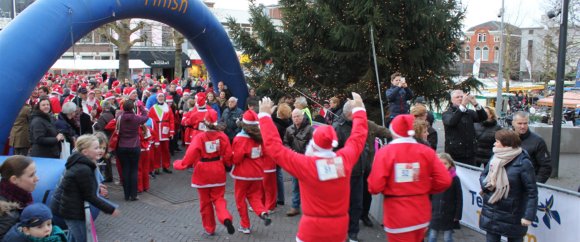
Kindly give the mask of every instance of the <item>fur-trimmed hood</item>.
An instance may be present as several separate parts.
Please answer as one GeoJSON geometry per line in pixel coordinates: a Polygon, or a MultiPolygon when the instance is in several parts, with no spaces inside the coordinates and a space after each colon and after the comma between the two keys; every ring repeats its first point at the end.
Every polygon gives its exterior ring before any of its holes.
{"type": "Polygon", "coordinates": [[[0,216],[2,216],[11,211],[21,209],[18,203],[0,200],[0,216]]]}

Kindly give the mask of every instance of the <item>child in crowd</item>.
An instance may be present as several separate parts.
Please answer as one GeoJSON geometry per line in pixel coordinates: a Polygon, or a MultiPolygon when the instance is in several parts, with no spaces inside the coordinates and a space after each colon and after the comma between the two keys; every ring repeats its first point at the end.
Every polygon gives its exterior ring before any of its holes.
{"type": "Polygon", "coordinates": [[[56,225],[52,225],[52,214],[50,209],[45,205],[41,203],[36,203],[28,206],[22,211],[20,218],[20,222],[13,226],[3,239],[6,242],[26,242],[30,241],[55,242],[65,242],[67,241],[65,233],[56,225]]]}
{"type": "Polygon", "coordinates": [[[453,240],[452,233],[453,235],[453,229],[459,229],[459,222],[462,217],[462,196],[461,183],[459,178],[456,174],[456,169],[455,164],[451,156],[446,153],[440,153],[439,158],[444,164],[452,178],[452,184],[447,190],[441,193],[435,194],[432,197],[432,217],[430,226],[428,242],[433,242],[437,241],[437,236],[439,231],[443,231],[443,237],[445,242],[452,242],[453,240]]]}

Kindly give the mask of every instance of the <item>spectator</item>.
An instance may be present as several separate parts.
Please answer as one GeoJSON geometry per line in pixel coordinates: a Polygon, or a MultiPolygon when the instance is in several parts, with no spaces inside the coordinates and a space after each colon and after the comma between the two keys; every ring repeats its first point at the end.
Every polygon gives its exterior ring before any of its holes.
{"type": "Polygon", "coordinates": [[[333,125],[334,121],[334,120],[338,120],[338,119],[342,114],[342,107],[340,99],[337,97],[332,97],[330,100],[330,108],[326,115],[325,114],[326,124],[331,125],[333,125]]]}
{"type": "Polygon", "coordinates": [[[98,139],[94,136],[90,135],[83,135],[78,138],[75,145],[76,151],[68,159],[65,165],[66,169],[60,183],[56,189],[53,196],[51,207],[53,214],[63,218],[69,230],[68,237],[68,241],[85,241],[87,236],[86,231],[84,204],[85,201],[104,212],[117,217],[120,211],[96,194],[99,188],[95,174],[96,164],[97,159],[103,153],[100,150],[98,139]]]}
{"type": "Polygon", "coordinates": [[[22,209],[32,203],[32,194],[39,180],[36,174],[36,166],[34,162],[31,158],[19,155],[13,155],[15,156],[8,157],[0,167],[0,173],[1,177],[0,182],[0,241],[11,227],[18,222],[22,209]]]}
{"type": "Polygon", "coordinates": [[[57,117],[55,124],[54,124],[58,132],[64,135],[65,141],[69,143],[71,149],[67,152],[71,153],[74,146],[73,146],[78,135],[77,131],[79,130],[77,125],[75,121],[75,118],[77,107],[74,103],[68,102],[63,105],[62,111],[57,117]]]}
{"type": "Polygon", "coordinates": [[[137,200],[137,183],[138,167],[141,149],[140,146],[140,135],[141,127],[148,119],[148,113],[143,106],[139,106],[141,115],[139,117],[134,111],[134,104],[133,100],[126,100],[123,105],[123,110],[125,110],[119,118],[119,136],[118,147],[116,153],[121,164],[122,170],[124,196],[126,201],[133,201],[137,200]]]}
{"type": "Polygon", "coordinates": [[[223,114],[223,112],[228,106],[228,99],[226,97],[226,93],[222,91],[220,92],[219,93],[219,97],[217,98],[219,102],[220,110],[223,114]]]}
{"type": "Polygon", "coordinates": [[[209,92],[206,97],[207,101],[207,105],[212,106],[210,107],[218,113],[218,121],[220,117],[221,119],[221,115],[222,113],[220,107],[220,106],[217,99],[216,100],[215,95],[213,92],[209,92]]]}
{"type": "Polygon", "coordinates": [[[51,158],[59,158],[61,146],[59,141],[63,141],[65,138],[63,134],[57,132],[57,130],[52,121],[50,113],[50,101],[45,97],[39,99],[40,100],[34,108],[31,116],[30,129],[30,140],[32,145],[29,156],[51,158]]]}
{"type": "Polygon", "coordinates": [[[103,102],[102,106],[103,110],[101,114],[93,126],[94,131],[96,132],[100,131],[105,133],[108,139],[110,139],[112,132],[105,130],[105,126],[112,120],[115,118],[115,110],[112,106],[110,102],[103,102]]]}
{"type": "MultiPolygon", "coordinates": [[[[429,145],[433,150],[437,150],[438,140],[437,132],[432,126],[434,120],[429,121],[431,112],[428,112],[425,105],[418,103],[411,109],[411,113],[415,118],[415,120],[419,120],[426,121],[426,128],[428,133],[427,137],[428,138],[424,140],[427,141],[429,145]]],[[[417,131],[415,135],[422,135],[422,132],[418,134],[417,131]]]]}
{"type": "Polygon", "coordinates": [[[12,227],[5,237],[3,241],[10,242],[26,242],[30,241],[41,242],[66,242],[67,240],[65,233],[60,227],[52,224],[52,214],[49,208],[45,205],[41,203],[36,203],[26,207],[23,211],[20,217],[20,222],[12,227]]]}
{"type": "MultiPolygon", "coordinates": [[[[292,118],[292,110],[288,104],[284,103],[280,103],[277,108],[276,113],[272,118],[277,128],[280,139],[282,140],[287,129],[292,123],[291,116],[292,118]]],[[[283,170],[278,166],[276,167],[277,183],[277,205],[285,205],[284,187],[283,170]]]]}
{"type": "Polygon", "coordinates": [[[475,129],[473,124],[487,120],[487,116],[484,109],[477,103],[474,97],[468,93],[464,94],[462,90],[455,90],[451,92],[451,106],[442,114],[442,118],[444,126],[445,136],[445,152],[450,154],[455,161],[471,165],[475,165],[476,138],[475,133],[475,129]],[[467,109],[467,105],[471,103],[475,107],[476,111],[467,109]]]}
{"type": "Polygon", "coordinates": [[[389,103],[389,107],[390,117],[391,120],[395,117],[400,114],[408,114],[410,107],[408,101],[413,97],[413,93],[410,88],[408,88],[405,78],[398,72],[391,75],[391,86],[386,92],[386,96],[389,103]]]}
{"type": "Polygon", "coordinates": [[[152,106],[156,104],[157,104],[157,95],[158,89],[154,87],[150,90],[151,93],[146,102],[146,107],[147,109],[151,109],[152,106]]]}
{"type": "Polygon", "coordinates": [[[383,221],[388,241],[423,241],[425,234],[425,230],[431,219],[429,195],[447,190],[451,183],[451,179],[442,162],[440,162],[434,150],[418,143],[411,137],[414,133],[413,129],[414,117],[410,115],[399,115],[391,121],[390,129],[394,139],[389,145],[379,150],[375,158],[371,172],[368,179],[369,185],[369,191],[373,194],[381,193],[384,197],[383,208],[383,221]]]}
{"type": "Polygon", "coordinates": [[[253,111],[257,112],[258,110],[258,106],[259,98],[256,94],[256,92],[255,88],[250,88],[249,91],[249,96],[248,96],[246,101],[246,105],[249,105],[251,103],[255,103],[255,110],[253,111]]]}
{"type": "Polygon", "coordinates": [[[413,137],[417,142],[418,143],[423,144],[431,148],[432,148],[428,140],[428,125],[427,121],[416,119],[413,125],[414,133],[413,137]]]}
{"type": "Polygon", "coordinates": [[[228,136],[231,143],[235,136],[241,129],[237,124],[241,119],[243,112],[240,108],[237,107],[237,103],[238,99],[234,97],[229,98],[227,108],[223,112],[221,117],[220,122],[225,123],[226,127],[225,132],[228,136]]]}
{"type": "Polygon", "coordinates": [[[219,81],[218,84],[218,89],[215,91],[218,93],[224,92],[225,94],[225,98],[228,99],[231,97],[232,97],[232,95],[230,91],[224,83],[223,81],[219,81]]]}
{"type": "Polygon", "coordinates": [[[491,242],[500,242],[501,236],[507,237],[509,242],[516,241],[523,241],[529,226],[535,218],[537,209],[538,199],[538,192],[534,172],[534,168],[527,154],[520,146],[521,142],[517,133],[510,130],[500,130],[495,133],[496,141],[494,145],[494,155],[492,159],[486,166],[479,179],[481,185],[483,202],[484,202],[481,214],[479,218],[479,227],[486,231],[486,241],[491,242]]]}
{"type": "Polygon", "coordinates": [[[31,106],[25,103],[18,115],[11,130],[10,135],[10,146],[13,147],[15,155],[20,155],[27,156],[30,148],[29,131],[29,122],[31,114],[31,106]]]}
{"type": "Polygon", "coordinates": [[[552,171],[551,157],[546,144],[542,137],[530,131],[528,126],[529,120],[529,114],[525,112],[521,111],[513,115],[512,126],[521,139],[521,146],[527,153],[535,171],[536,179],[539,183],[546,183],[550,176],[552,171]]]}
{"type": "Polygon", "coordinates": [[[493,107],[485,107],[484,109],[486,112],[488,119],[480,123],[476,123],[474,124],[477,142],[477,146],[475,160],[475,165],[479,167],[483,164],[485,166],[490,159],[492,157],[493,153],[492,149],[495,142],[495,135],[496,131],[503,129],[497,124],[497,118],[495,110],[493,107]]]}
{"type": "Polygon", "coordinates": [[[306,98],[302,96],[296,98],[294,104],[295,108],[300,110],[303,111],[303,112],[307,118],[307,120],[311,126],[312,124],[312,115],[308,107],[308,104],[306,98]]]}
{"type": "MultiPolygon", "coordinates": [[[[287,128],[283,140],[283,144],[287,147],[298,153],[303,154],[306,152],[306,147],[311,139],[313,134],[314,130],[307,119],[305,119],[305,115],[303,111],[297,108],[292,111],[292,125],[287,128]]],[[[298,179],[295,177],[293,177],[292,182],[292,208],[285,214],[288,216],[295,216],[300,214],[300,191],[298,179]]]]}
{"type": "Polygon", "coordinates": [[[428,242],[436,242],[437,238],[438,232],[443,232],[443,237],[445,242],[453,242],[453,229],[460,229],[459,221],[461,220],[463,203],[461,183],[459,178],[456,174],[456,167],[450,155],[446,153],[439,154],[439,158],[443,163],[447,169],[452,179],[452,184],[448,189],[441,193],[434,194],[431,198],[432,208],[432,217],[430,226],[428,242]]]}

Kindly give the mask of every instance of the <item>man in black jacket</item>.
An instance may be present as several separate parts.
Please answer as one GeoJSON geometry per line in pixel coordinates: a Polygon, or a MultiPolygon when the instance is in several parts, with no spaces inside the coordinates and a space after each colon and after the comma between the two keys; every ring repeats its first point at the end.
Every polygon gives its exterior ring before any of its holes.
{"type": "Polygon", "coordinates": [[[546,144],[543,138],[534,133],[529,130],[528,121],[529,123],[529,113],[521,111],[516,113],[513,117],[512,125],[514,129],[519,135],[522,142],[521,147],[528,152],[531,161],[535,171],[537,182],[544,183],[549,179],[552,170],[551,157],[546,144]]]}
{"type": "Polygon", "coordinates": [[[445,152],[450,154],[454,160],[466,164],[475,165],[475,161],[476,141],[474,123],[486,121],[487,117],[485,111],[475,100],[474,96],[467,94],[460,90],[455,90],[451,92],[451,102],[452,104],[447,111],[442,114],[442,120],[444,125],[445,137],[445,152]],[[470,103],[475,107],[476,111],[471,110],[466,108],[470,103]]]}

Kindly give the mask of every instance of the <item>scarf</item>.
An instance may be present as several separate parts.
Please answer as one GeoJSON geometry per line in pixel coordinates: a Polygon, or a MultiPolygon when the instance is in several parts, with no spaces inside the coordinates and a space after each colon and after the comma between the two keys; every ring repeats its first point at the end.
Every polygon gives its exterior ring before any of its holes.
{"type": "Polygon", "coordinates": [[[451,178],[457,177],[456,176],[456,168],[454,167],[450,167],[448,171],[449,174],[451,178]]]}
{"type": "Polygon", "coordinates": [[[9,181],[6,179],[1,179],[0,184],[0,196],[2,196],[7,199],[6,200],[11,202],[15,202],[19,204],[21,208],[23,208],[32,203],[32,194],[19,187],[13,184],[9,181]]]}
{"type": "Polygon", "coordinates": [[[55,225],[53,225],[52,231],[50,235],[48,237],[40,238],[36,238],[28,235],[26,236],[29,241],[36,242],[58,242],[67,241],[66,236],[64,232],[59,226],[55,225]]]}
{"type": "Polygon", "coordinates": [[[505,166],[521,153],[522,153],[521,147],[515,148],[510,147],[498,148],[493,148],[494,155],[490,161],[489,170],[487,175],[485,179],[486,183],[485,187],[491,191],[495,191],[492,195],[489,200],[489,204],[493,204],[503,198],[507,198],[510,189],[509,182],[505,166]]]}

